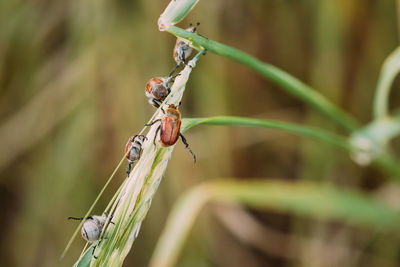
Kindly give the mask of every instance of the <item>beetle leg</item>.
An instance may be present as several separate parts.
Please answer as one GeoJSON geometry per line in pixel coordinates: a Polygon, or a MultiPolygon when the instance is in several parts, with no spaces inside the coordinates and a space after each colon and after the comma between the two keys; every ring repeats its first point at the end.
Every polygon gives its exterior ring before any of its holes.
{"type": "Polygon", "coordinates": [[[161,106],[160,105],[157,100],[153,98],[152,101],[151,100],[153,106],[157,108],[161,106]]]}
{"type": "Polygon", "coordinates": [[[175,72],[178,67],[179,67],[180,63],[177,63],[174,67],[172,71],[171,72],[168,77],[171,77],[174,72],[175,72]]]}
{"type": "Polygon", "coordinates": [[[116,224],[110,220],[114,219],[113,218],[113,215],[112,213],[109,217],[109,222],[114,225],[116,224]]]}
{"type": "MultiPolygon", "coordinates": [[[[173,76],[170,76],[173,74],[171,73],[168,77],[166,82],[168,85],[171,81],[172,83],[176,77],[180,75],[180,73],[177,74],[173,76]]],[[[173,68],[176,69],[176,66],[173,68]]]]}
{"type": "Polygon", "coordinates": [[[185,65],[186,65],[185,53],[183,50],[182,58],[185,65]]]}
{"type": "Polygon", "coordinates": [[[180,133],[180,137],[181,137],[183,143],[184,143],[186,150],[187,148],[192,155],[194,160],[194,163],[196,163],[196,156],[192,150],[190,148],[188,143],[187,142],[186,138],[180,133]]]}
{"type": "Polygon", "coordinates": [[[162,111],[164,115],[165,113],[165,109],[164,111],[163,107],[161,107],[161,111],[162,111]]]}
{"type": "Polygon", "coordinates": [[[93,248],[92,253],[92,255],[96,260],[97,258],[98,257],[94,255],[96,247],[98,246],[96,244],[93,248]]]}
{"type": "Polygon", "coordinates": [[[132,163],[130,163],[129,162],[128,167],[126,172],[128,176],[129,176],[131,169],[132,163]]]}
{"type": "Polygon", "coordinates": [[[171,77],[169,77],[169,82],[173,81],[176,77],[182,75],[179,73],[171,77]]]}
{"type": "Polygon", "coordinates": [[[156,146],[156,143],[155,143],[159,130],[160,132],[161,126],[162,125],[158,126],[158,128],[156,130],[155,135],[153,141],[154,146],[156,146]]]}
{"type": "Polygon", "coordinates": [[[145,140],[147,140],[147,137],[145,135],[139,134],[141,135],[136,135],[139,136],[144,137],[145,140]]]}
{"type": "Polygon", "coordinates": [[[158,120],[155,120],[152,122],[148,124],[143,125],[145,126],[151,126],[158,122],[161,122],[161,119],[156,119],[158,120]]]}
{"type": "MultiPolygon", "coordinates": [[[[176,77],[180,75],[180,73],[177,74],[173,76],[170,76],[173,74],[171,73],[168,77],[166,83],[165,81],[165,86],[167,87],[169,83],[170,84],[172,82],[174,82],[176,77]]],[[[167,92],[170,93],[170,90],[167,92]]],[[[175,66],[174,71],[176,68],[175,66]]],[[[166,88],[168,89],[170,89],[170,88],[166,88]]]]}

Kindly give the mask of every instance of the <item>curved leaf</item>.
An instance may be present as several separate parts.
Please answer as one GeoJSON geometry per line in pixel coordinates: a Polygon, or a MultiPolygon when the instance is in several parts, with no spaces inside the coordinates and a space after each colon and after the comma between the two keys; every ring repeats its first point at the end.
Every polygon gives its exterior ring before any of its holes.
{"type": "Polygon", "coordinates": [[[339,147],[343,149],[351,151],[352,147],[347,141],[344,137],[340,136],[324,130],[312,127],[309,127],[296,124],[270,120],[257,119],[241,117],[229,116],[214,116],[216,117],[202,118],[187,118],[183,119],[182,132],[186,131],[192,127],[200,124],[215,125],[249,126],[250,127],[260,127],[273,129],[282,130],[295,134],[306,137],[326,142],[339,147]]]}
{"type": "Polygon", "coordinates": [[[232,59],[254,70],[274,83],[287,90],[288,92],[312,106],[346,129],[352,131],[358,127],[358,122],[353,118],[327,99],[318,92],[298,79],[278,68],[269,64],[263,62],[244,52],[221,43],[209,39],[197,34],[189,32],[175,26],[171,26],[167,31],[174,35],[188,40],[207,50],[219,55],[232,59]]]}
{"type": "Polygon", "coordinates": [[[341,189],[325,185],[307,182],[290,182],[267,180],[239,181],[234,180],[226,180],[205,183],[194,188],[178,199],[171,212],[157,244],[149,265],[153,267],[165,267],[174,266],[177,260],[185,241],[194,222],[202,207],[209,202],[237,203],[259,209],[267,209],[307,216],[318,219],[329,220],[338,220],[360,226],[397,231],[400,220],[400,214],[382,204],[359,192],[341,189]]]}

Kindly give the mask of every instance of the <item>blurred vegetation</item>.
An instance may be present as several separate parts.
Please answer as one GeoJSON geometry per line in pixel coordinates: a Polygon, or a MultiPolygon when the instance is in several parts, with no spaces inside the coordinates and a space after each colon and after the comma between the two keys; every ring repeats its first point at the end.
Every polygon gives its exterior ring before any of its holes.
{"type": "MultiPolygon", "coordinates": [[[[34,1],[8,0],[0,2],[0,189],[2,217],[0,266],[54,266],[77,223],[65,220],[69,216],[83,216],[121,157],[127,138],[141,129],[154,110],[144,98],[144,85],[150,77],[167,75],[173,66],[172,51],[175,40],[170,34],[158,32],[156,21],[169,1],[94,1],[34,1]]],[[[241,49],[286,71],[310,85],[363,123],[368,123],[372,118],[374,91],[383,60],[398,46],[398,31],[395,1],[295,0],[249,1],[241,0],[223,1],[201,1],[181,25],[201,21],[199,32],[203,35],[241,49]]],[[[187,138],[198,157],[198,163],[193,168],[192,159],[179,143],[139,236],[125,264],[146,267],[173,203],[181,193],[203,181],[209,181],[216,177],[236,177],[240,180],[255,177],[270,177],[288,180],[313,180],[364,191],[399,210],[400,204],[398,184],[393,184],[384,173],[373,167],[362,168],[351,162],[348,153],[331,146],[297,138],[290,134],[264,129],[201,126],[188,131],[187,138]]],[[[202,213],[186,243],[178,266],[398,266],[400,262],[400,240],[398,234],[347,225],[335,220],[326,221],[270,210],[257,210],[219,205],[202,213]],[[232,218],[243,223],[243,227],[232,226],[232,218]]],[[[332,122],[245,67],[221,57],[208,53],[197,66],[190,79],[181,111],[185,117],[205,117],[219,115],[236,115],[306,124],[341,132],[332,122]]],[[[97,207],[96,214],[100,213],[125,177],[122,168],[97,207]]],[[[59,266],[71,266],[81,251],[83,240],[78,240],[59,266]]],[[[399,83],[396,79],[390,101],[390,107],[398,107],[400,103],[399,83]]],[[[393,150],[399,154],[400,143],[398,138],[391,143],[393,150]]]]}

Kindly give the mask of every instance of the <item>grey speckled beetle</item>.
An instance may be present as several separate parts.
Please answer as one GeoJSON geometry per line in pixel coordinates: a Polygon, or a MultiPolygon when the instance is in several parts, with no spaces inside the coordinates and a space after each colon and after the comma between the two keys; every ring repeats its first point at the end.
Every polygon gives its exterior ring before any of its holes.
{"type": "MultiPolygon", "coordinates": [[[[186,40],[178,37],[174,48],[173,51],[173,57],[174,59],[177,63],[172,71],[169,76],[171,76],[175,71],[182,63],[186,65],[186,62],[188,58],[189,58],[191,54],[193,49],[192,48],[186,40]]],[[[200,24],[199,21],[194,27],[191,23],[190,26],[185,30],[190,32],[195,33],[197,28],[200,24]]]]}
{"type": "Polygon", "coordinates": [[[129,175],[131,170],[132,164],[140,158],[142,151],[142,146],[145,140],[147,140],[147,137],[143,135],[135,135],[130,138],[126,144],[125,149],[126,159],[127,157],[128,163],[127,174],[129,175]]]}
{"type": "Polygon", "coordinates": [[[95,242],[95,241],[99,240],[101,232],[107,220],[108,215],[106,214],[105,214],[101,216],[95,215],[86,217],[70,217],[67,219],[80,220],[85,220],[82,227],[81,232],[82,237],[87,241],[91,243],[95,242]]]}
{"type": "MultiPolygon", "coordinates": [[[[96,215],[85,217],[68,217],[68,219],[77,220],[85,220],[82,227],[81,232],[82,237],[87,241],[91,243],[93,243],[101,239],[100,238],[100,237],[102,230],[106,223],[108,218],[108,214],[105,213],[101,216],[96,215]]],[[[97,245],[93,248],[92,254],[93,256],[97,245]]],[[[115,224],[114,223],[110,221],[111,224],[115,224]]],[[[94,258],[98,258],[95,255],[94,258]]]]}

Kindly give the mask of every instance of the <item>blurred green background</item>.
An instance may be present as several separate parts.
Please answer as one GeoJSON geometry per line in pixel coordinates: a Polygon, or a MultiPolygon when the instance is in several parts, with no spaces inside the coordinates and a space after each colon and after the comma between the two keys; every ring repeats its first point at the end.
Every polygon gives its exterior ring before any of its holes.
{"type": "MultiPolygon", "coordinates": [[[[50,1],[46,0],[6,0],[0,2],[0,219],[0,266],[71,266],[79,256],[85,241],[78,237],[63,262],[56,262],[78,222],[66,220],[68,216],[83,216],[123,155],[125,143],[130,136],[140,131],[155,110],[144,97],[145,84],[153,76],[167,76],[173,66],[172,51],[175,41],[173,36],[158,31],[157,20],[169,1],[123,0],[50,1]]],[[[201,22],[198,33],[247,52],[288,72],[309,84],[364,123],[371,121],[373,93],[382,63],[398,44],[398,22],[396,1],[300,0],[229,0],[201,1],[180,26],[184,28],[191,22],[201,22]]],[[[400,188],[390,183],[382,173],[373,168],[361,168],[350,161],[349,155],[330,146],[298,138],[286,133],[261,129],[201,126],[191,130],[185,135],[199,160],[194,167],[189,154],[179,142],[138,238],[124,266],[146,266],[173,203],[183,192],[203,181],[223,177],[242,179],[269,177],[292,180],[299,179],[321,181],[345,187],[362,189],[400,208],[400,188]]],[[[214,205],[203,211],[179,260],[179,266],[400,266],[400,237],[389,233],[347,226],[339,222],[320,222],[312,219],[271,211],[261,212],[243,208],[214,205]]],[[[181,109],[183,117],[202,117],[218,115],[235,115],[297,122],[335,130],[335,126],[310,108],[246,68],[224,58],[209,53],[200,60],[189,81],[181,109]]],[[[95,209],[100,214],[125,177],[125,163],[95,209]]],[[[399,81],[395,81],[390,105],[396,108],[400,103],[399,81]]],[[[392,144],[395,151],[400,149],[398,138],[392,144]]]]}

